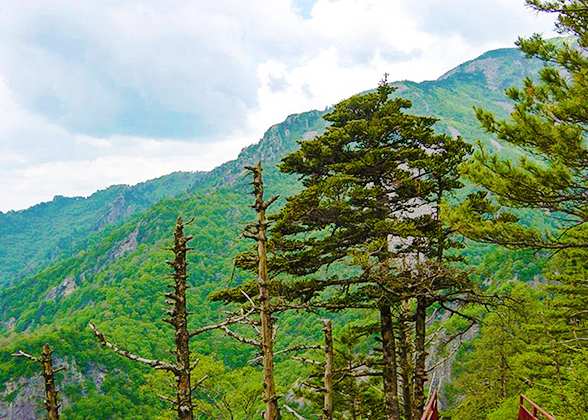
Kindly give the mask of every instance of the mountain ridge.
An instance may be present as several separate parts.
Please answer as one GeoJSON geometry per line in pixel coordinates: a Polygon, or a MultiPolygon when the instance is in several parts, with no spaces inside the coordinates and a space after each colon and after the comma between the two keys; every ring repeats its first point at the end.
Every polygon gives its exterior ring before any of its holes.
{"type": "MultiPolygon", "coordinates": [[[[222,286],[238,284],[246,275],[233,272],[233,256],[251,246],[241,235],[242,228],[256,216],[251,208],[250,183],[242,166],[263,160],[268,195],[288,196],[300,189],[297,177],[280,173],[275,165],[284,155],[295,150],[299,141],[322,132],[328,125],[322,118],[324,110],[290,115],[284,122],[270,127],[259,142],[243,149],[237,158],[207,172],[170,174],[157,183],[143,183],[147,197],[133,195],[133,187],[112,186],[96,196],[97,203],[83,199],[56,198],[50,205],[36,205],[33,211],[10,215],[24,218],[35,211],[41,214],[29,224],[8,226],[6,214],[0,215],[0,293],[0,412],[5,411],[7,419],[31,420],[35,419],[29,398],[37,384],[30,380],[33,371],[24,362],[11,360],[10,354],[20,348],[35,354],[40,343],[51,342],[58,358],[82,376],[74,380],[69,378],[63,393],[70,408],[63,419],[83,419],[84,408],[96,419],[117,418],[149,418],[162,404],[136,390],[146,388],[150,378],[145,371],[100,349],[87,328],[89,322],[95,323],[114,341],[125,343],[129,351],[140,351],[144,357],[164,357],[168,351],[168,343],[160,334],[165,327],[160,318],[167,273],[165,262],[174,222],[180,213],[186,220],[195,219],[186,232],[194,237],[190,245],[195,248],[190,258],[190,306],[198,314],[192,322],[200,326],[218,321],[219,304],[208,302],[207,294],[222,286]],[[73,209],[82,217],[84,229],[68,225],[73,209]],[[110,415],[97,406],[111,407],[110,415]],[[137,389],[129,388],[132,377],[137,389]],[[178,184],[166,185],[176,178],[178,184]]],[[[395,94],[411,100],[414,107],[406,112],[439,117],[436,129],[452,135],[463,135],[470,143],[479,139],[492,150],[509,153],[507,148],[499,149],[477,124],[472,106],[480,106],[504,116],[509,112],[502,104],[507,97],[495,87],[520,85],[524,76],[533,75],[540,64],[526,59],[518,50],[508,49],[486,53],[480,61],[473,60],[460,66],[440,81],[394,83],[398,88],[395,94]]],[[[220,336],[212,334],[195,343],[200,355],[213,357],[224,366],[242,368],[255,351],[236,346],[220,336]]],[[[294,331],[286,339],[295,343],[300,338],[296,328],[305,326],[307,319],[291,313],[283,321],[285,331],[294,331]]]]}

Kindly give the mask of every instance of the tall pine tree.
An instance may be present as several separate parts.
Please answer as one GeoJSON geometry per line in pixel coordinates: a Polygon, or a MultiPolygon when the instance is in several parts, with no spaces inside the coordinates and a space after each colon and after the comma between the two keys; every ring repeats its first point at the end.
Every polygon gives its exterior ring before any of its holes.
{"type": "Polygon", "coordinates": [[[282,211],[275,217],[270,248],[277,254],[270,263],[271,270],[307,277],[288,283],[290,295],[297,296],[307,304],[331,309],[372,307],[380,312],[383,386],[386,393],[386,419],[399,419],[396,347],[399,333],[390,316],[403,308],[410,313],[402,323],[405,328],[401,345],[407,360],[399,359],[406,366],[414,358],[414,369],[405,371],[405,402],[404,419],[419,418],[425,402],[424,387],[426,380],[425,320],[427,308],[436,303],[443,305],[472,286],[466,276],[450,268],[449,263],[455,259],[449,251],[456,246],[448,229],[439,218],[439,209],[444,198],[462,185],[456,169],[470,148],[461,138],[454,139],[446,135],[436,135],[433,128],[437,119],[404,114],[404,110],[411,107],[410,101],[390,97],[394,90],[384,79],[375,92],[354,96],[338,104],[325,118],[332,123],[326,133],[312,140],[300,142],[300,150],[283,159],[281,171],[300,175],[304,188],[302,192],[288,199],[282,211]],[[347,275],[326,275],[327,268],[342,263],[357,266],[347,275]]]}

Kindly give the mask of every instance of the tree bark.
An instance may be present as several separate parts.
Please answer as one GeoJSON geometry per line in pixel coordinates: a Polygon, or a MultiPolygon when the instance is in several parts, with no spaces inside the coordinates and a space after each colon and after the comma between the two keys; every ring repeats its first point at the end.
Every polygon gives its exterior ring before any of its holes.
{"type": "Polygon", "coordinates": [[[58,420],[59,416],[58,409],[59,405],[57,399],[57,392],[55,382],[55,372],[53,368],[53,363],[52,350],[48,344],[44,344],[42,347],[42,357],[41,361],[43,366],[43,374],[45,385],[45,407],[48,413],[49,420],[58,420]]]}
{"type": "Polygon", "coordinates": [[[323,329],[325,337],[325,362],[324,385],[325,389],[324,406],[323,410],[324,414],[323,419],[328,420],[333,420],[333,371],[334,367],[333,358],[334,360],[333,348],[332,325],[331,320],[324,320],[325,327],[323,329]]]}
{"type": "Polygon", "coordinates": [[[427,354],[425,348],[426,318],[427,298],[420,295],[417,299],[417,306],[415,316],[415,366],[414,389],[414,409],[413,416],[416,420],[421,417],[426,403],[424,391],[424,385],[427,380],[426,365],[426,360],[427,354]]]}
{"type": "MultiPolygon", "coordinates": [[[[400,319],[399,323],[400,357],[400,371],[402,382],[403,410],[404,416],[404,420],[413,420],[412,403],[413,384],[412,377],[412,363],[411,340],[409,327],[407,326],[406,313],[404,313],[400,319]]],[[[406,300],[403,304],[403,311],[407,310],[408,303],[406,300]]]]}
{"type": "Polygon", "coordinates": [[[399,406],[398,395],[397,372],[396,347],[392,322],[391,310],[390,306],[385,305],[380,307],[380,321],[383,356],[383,384],[386,408],[386,418],[389,420],[399,420],[399,406]]]}
{"type": "Polygon", "coordinates": [[[187,262],[186,255],[188,250],[187,243],[191,238],[184,235],[182,218],[178,217],[175,227],[174,238],[174,244],[171,249],[174,253],[175,257],[173,261],[168,261],[169,265],[173,267],[174,292],[165,295],[169,298],[168,303],[174,308],[165,312],[172,316],[163,320],[173,326],[175,330],[175,347],[172,351],[176,356],[176,368],[174,372],[176,381],[176,397],[177,411],[179,420],[193,420],[193,411],[191,395],[191,384],[190,353],[189,344],[190,334],[188,330],[186,297],[187,285],[187,262]]]}
{"type": "Polygon", "coordinates": [[[263,197],[263,185],[261,161],[254,167],[247,167],[253,174],[253,181],[255,200],[254,208],[257,213],[256,233],[258,260],[258,282],[260,297],[260,312],[261,322],[263,366],[265,395],[264,400],[266,407],[264,415],[264,420],[275,420],[280,418],[279,409],[277,401],[279,397],[277,396],[275,391],[273,343],[273,326],[270,296],[268,285],[267,266],[267,224],[265,214],[266,209],[273,200],[266,203],[263,197]]]}
{"type": "Polygon", "coordinates": [[[38,363],[42,365],[45,388],[45,394],[44,405],[48,413],[48,420],[59,420],[59,405],[57,396],[58,392],[56,388],[55,379],[55,373],[62,369],[54,370],[53,363],[52,350],[48,344],[44,344],[42,347],[42,354],[40,358],[26,353],[20,350],[12,356],[23,357],[38,363]]]}

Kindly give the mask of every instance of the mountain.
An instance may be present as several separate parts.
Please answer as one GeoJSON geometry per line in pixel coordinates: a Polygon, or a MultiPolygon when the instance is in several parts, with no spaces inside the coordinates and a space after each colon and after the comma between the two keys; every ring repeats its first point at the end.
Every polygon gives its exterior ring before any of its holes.
{"type": "MultiPolygon", "coordinates": [[[[59,197],[26,210],[0,214],[0,400],[0,418],[25,420],[41,417],[34,396],[40,393],[40,381],[29,361],[10,357],[18,348],[35,355],[43,342],[53,345],[58,365],[68,368],[60,379],[64,404],[63,419],[159,418],[163,403],[153,396],[160,380],[158,376],[100,348],[86,326],[92,321],[112,340],[145,357],[164,358],[171,343],[166,325],[160,319],[168,272],[166,261],[174,222],[179,214],[187,220],[194,219],[187,229],[193,237],[190,261],[190,306],[196,314],[190,322],[199,326],[219,321],[219,304],[208,302],[207,294],[222,286],[239,284],[244,274],[233,273],[233,256],[251,245],[240,234],[245,224],[253,220],[249,180],[243,171],[244,166],[262,159],[268,195],[279,194],[282,198],[299,190],[300,186],[296,178],[279,173],[275,165],[284,155],[295,150],[298,142],[322,133],[327,126],[318,110],[291,116],[269,129],[259,143],[245,148],[237,158],[209,172],[177,173],[134,186],[113,186],[84,199],[59,197]]],[[[412,113],[438,117],[437,130],[453,135],[461,135],[472,143],[479,139],[494,151],[510,153],[485,135],[478,126],[472,107],[483,107],[505,118],[512,107],[503,92],[504,88],[521,84],[525,76],[534,77],[541,64],[527,59],[516,49],[503,49],[489,52],[450,71],[437,80],[418,83],[404,81],[395,83],[396,94],[413,101],[412,113]]],[[[237,385],[238,380],[229,378],[233,371],[251,373],[242,376],[240,386],[255,388],[255,376],[245,362],[256,354],[248,348],[238,345],[218,334],[210,334],[193,343],[202,365],[201,373],[216,372],[218,378],[210,381],[225,381],[223,390],[237,385]]],[[[292,313],[281,318],[280,344],[302,342],[319,336],[311,318],[300,313],[292,313]]],[[[284,358],[278,379],[285,394],[300,370],[284,358]]],[[[223,398],[235,397],[228,392],[223,398]]]]}
{"type": "Polygon", "coordinates": [[[121,223],[134,213],[145,211],[157,202],[166,197],[174,197],[191,189],[205,174],[201,172],[183,173],[178,172],[131,187],[126,185],[116,185],[95,193],[87,198],[78,197],[72,198],[57,196],[50,202],[38,204],[26,210],[14,212],[0,213],[0,286],[17,283],[19,279],[40,269],[56,259],[65,257],[74,244],[90,234],[102,230],[105,226],[121,223]]]}

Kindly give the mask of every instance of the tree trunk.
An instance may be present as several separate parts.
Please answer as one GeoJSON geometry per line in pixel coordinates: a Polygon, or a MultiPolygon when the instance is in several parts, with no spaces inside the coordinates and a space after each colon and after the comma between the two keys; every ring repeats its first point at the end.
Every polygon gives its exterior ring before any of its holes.
{"type": "Polygon", "coordinates": [[[332,327],[331,320],[325,320],[324,335],[325,333],[325,359],[326,363],[325,365],[324,384],[325,388],[324,407],[323,411],[324,413],[323,419],[328,420],[333,420],[333,356],[333,348],[332,327]]]}
{"type": "Polygon", "coordinates": [[[45,385],[45,407],[48,413],[49,420],[55,420],[59,419],[57,393],[55,382],[55,373],[53,366],[52,350],[48,344],[44,344],[42,347],[42,356],[41,360],[43,367],[43,374],[45,385]]]}
{"type": "Polygon", "coordinates": [[[193,410],[191,397],[190,358],[189,340],[190,336],[187,323],[187,307],[186,302],[187,280],[187,265],[186,254],[188,250],[187,243],[191,238],[184,236],[182,219],[178,216],[174,234],[174,243],[172,250],[175,255],[174,260],[167,263],[174,268],[173,281],[174,292],[166,295],[170,299],[168,303],[172,305],[173,309],[166,312],[173,317],[163,320],[175,327],[175,348],[171,353],[175,353],[177,362],[174,372],[176,380],[176,397],[177,411],[179,420],[193,420],[193,410]]]}
{"type": "Polygon", "coordinates": [[[382,306],[380,309],[380,320],[383,356],[383,384],[386,408],[386,418],[389,420],[399,420],[399,405],[398,396],[397,373],[397,369],[396,350],[394,334],[392,323],[391,310],[390,306],[382,306]]]}
{"type": "Polygon", "coordinates": [[[420,418],[423,412],[425,404],[424,385],[427,380],[426,365],[426,360],[427,354],[425,350],[426,318],[427,298],[420,295],[417,299],[417,305],[415,317],[415,367],[414,390],[414,408],[413,417],[416,419],[420,418]]]}
{"type": "Polygon", "coordinates": [[[59,405],[57,395],[58,394],[55,383],[55,375],[56,371],[53,368],[52,350],[48,344],[44,344],[42,347],[42,354],[40,358],[26,353],[21,350],[14,354],[15,357],[23,357],[42,365],[45,388],[45,394],[44,405],[48,413],[48,420],[55,420],[59,419],[59,405]]]}
{"type": "Polygon", "coordinates": [[[258,275],[258,282],[260,297],[260,310],[262,333],[262,347],[264,382],[265,396],[264,401],[266,405],[266,409],[264,415],[264,420],[275,420],[280,418],[278,405],[277,401],[279,397],[275,393],[274,366],[273,343],[273,322],[271,317],[272,313],[270,303],[270,295],[268,287],[267,266],[267,225],[265,215],[265,210],[269,204],[264,202],[263,195],[263,186],[261,161],[255,167],[247,167],[253,174],[253,182],[255,198],[255,203],[254,207],[257,213],[258,275]]]}
{"type": "MultiPolygon", "coordinates": [[[[411,343],[410,328],[407,326],[406,313],[404,313],[399,321],[399,337],[400,343],[399,347],[400,353],[400,372],[402,380],[403,409],[404,415],[404,420],[412,420],[412,400],[413,386],[412,375],[413,371],[412,366],[412,358],[411,343]]],[[[406,300],[403,304],[403,311],[407,310],[408,303],[406,300]]]]}

